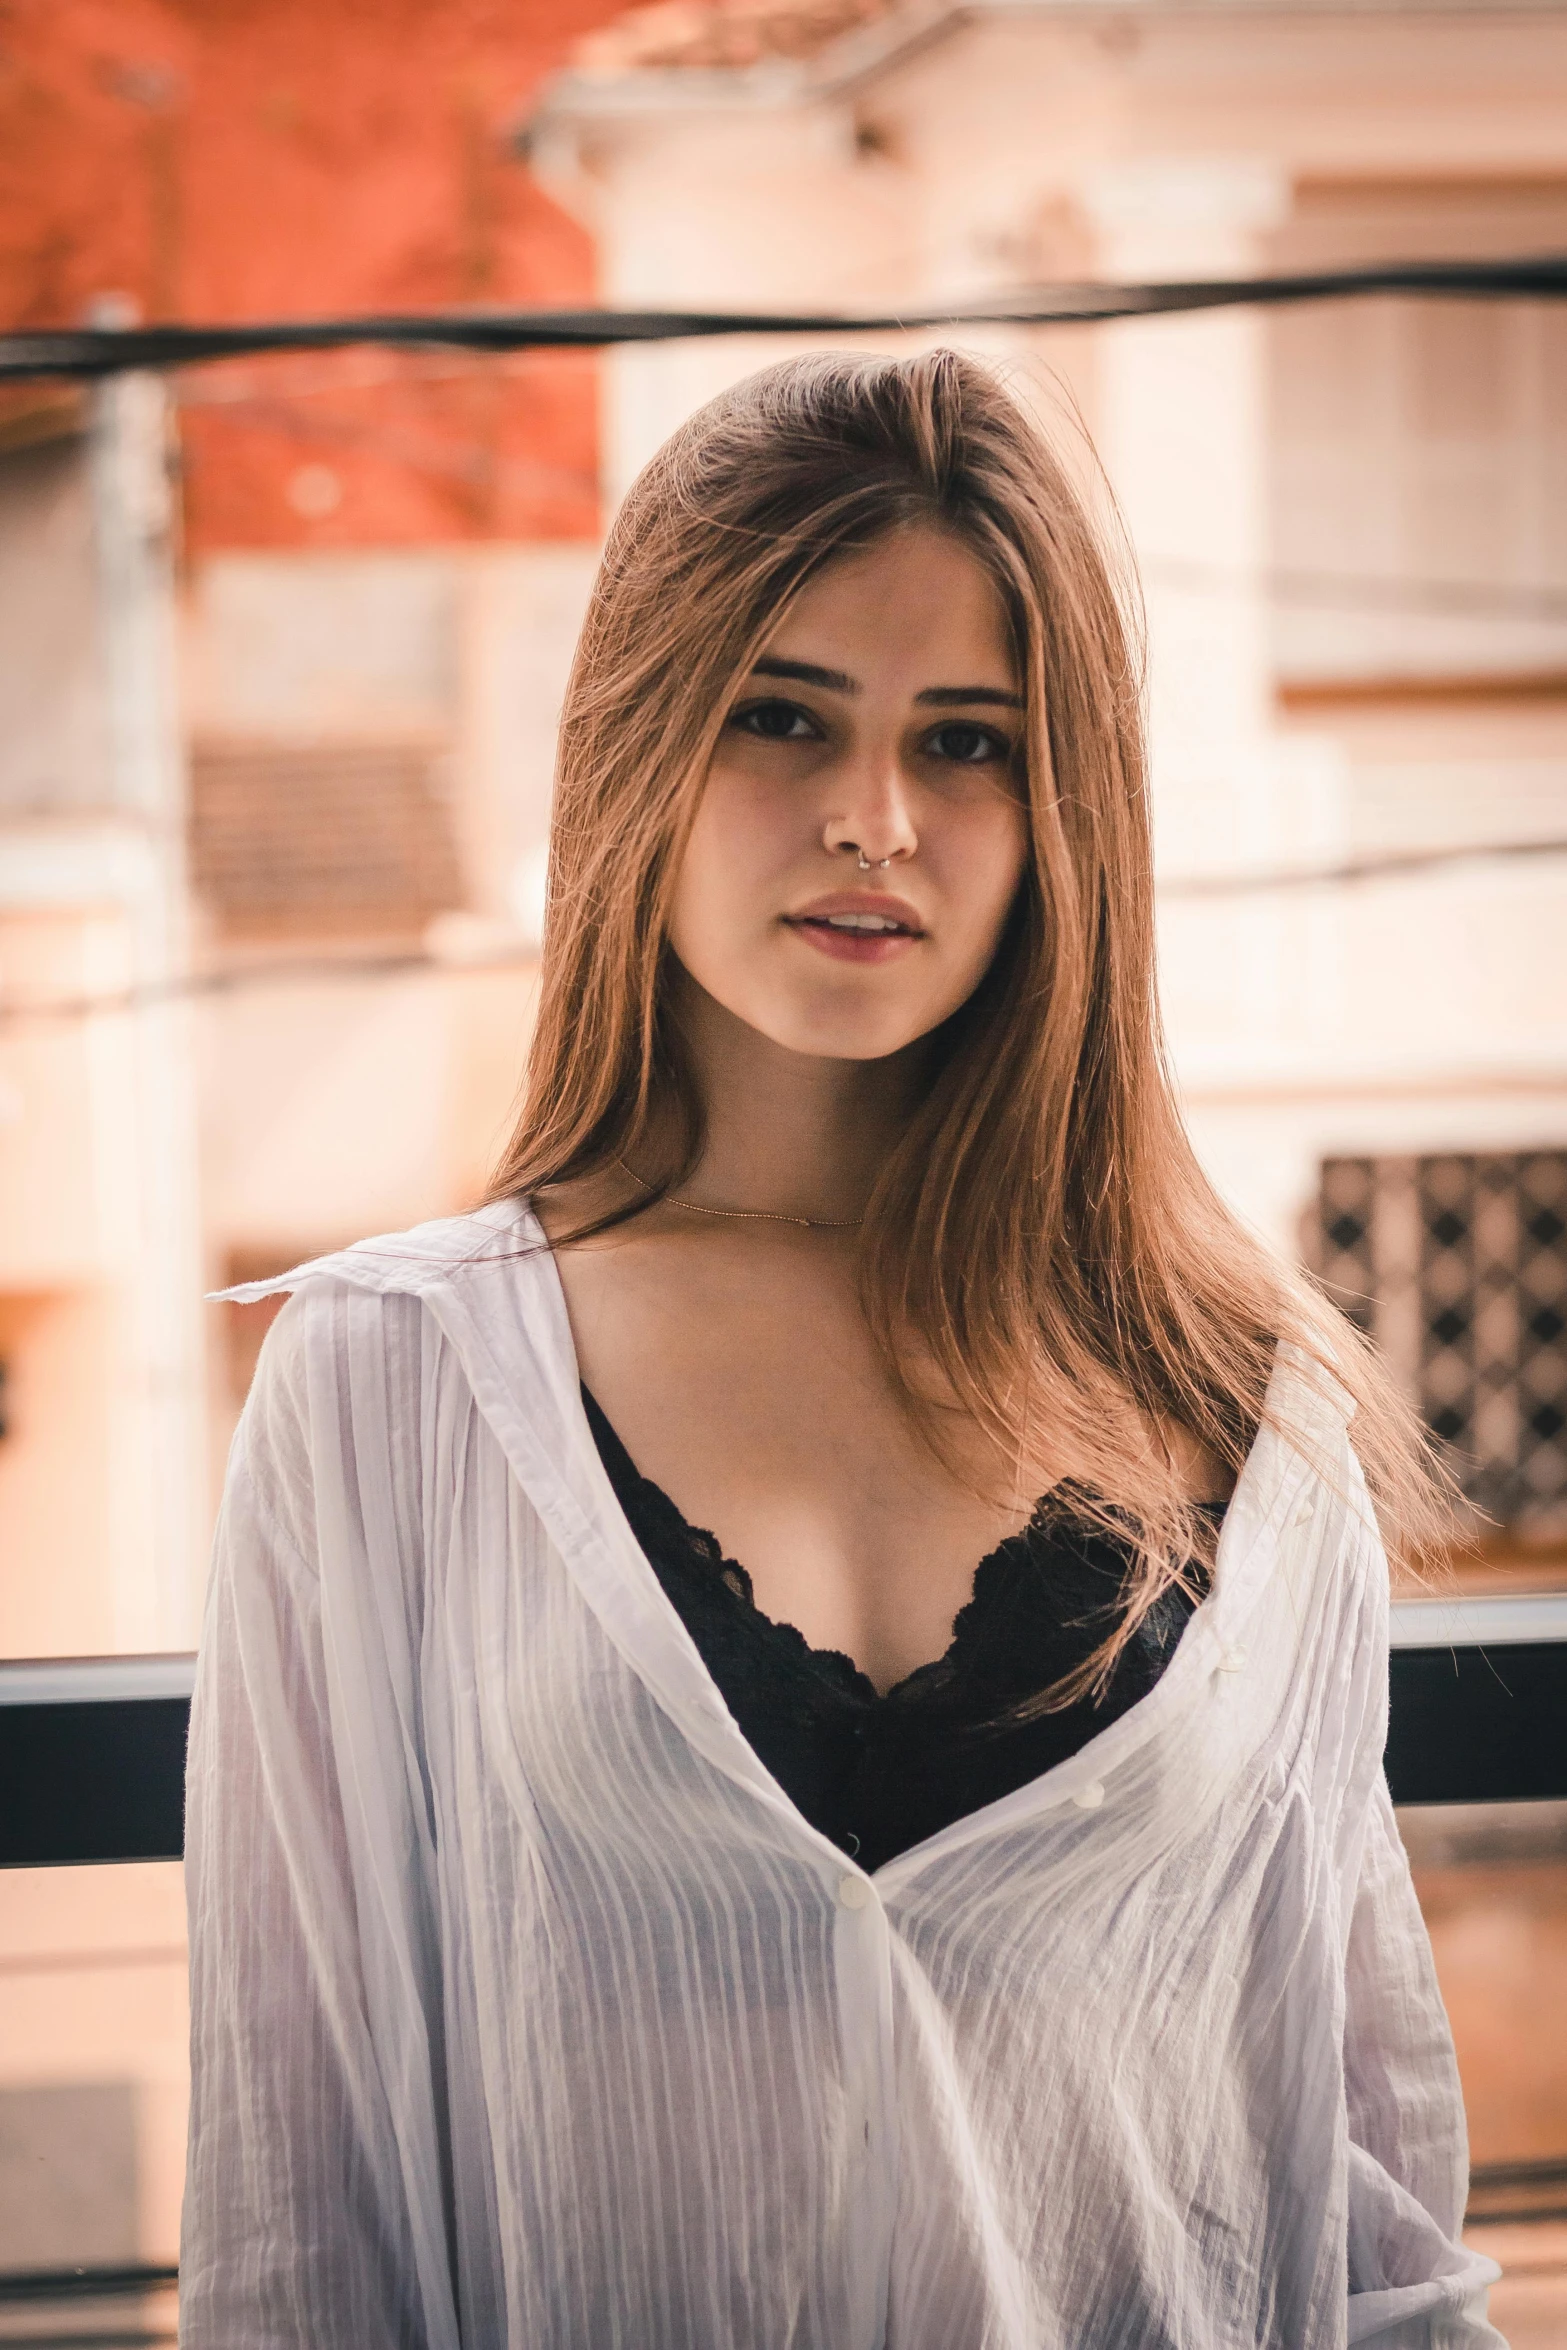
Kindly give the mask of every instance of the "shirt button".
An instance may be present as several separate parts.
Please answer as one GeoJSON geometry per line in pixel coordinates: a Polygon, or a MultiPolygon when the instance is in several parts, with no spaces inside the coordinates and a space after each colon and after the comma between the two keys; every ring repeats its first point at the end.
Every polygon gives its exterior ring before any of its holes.
{"type": "Polygon", "coordinates": [[[1311,1524],[1315,1514],[1315,1504],[1308,1500],[1296,1511],[1294,1523],[1297,1528],[1304,1528],[1311,1524]]]}
{"type": "Polygon", "coordinates": [[[1219,1657],[1218,1668],[1221,1672],[1236,1673],[1243,1669],[1247,1660],[1247,1651],[1240,1647],[1232,1647],[1223,1651],[1219,1657]]]}
{"type": "Polygon", "coordinates": [[[1073,1799],[1078,1807],[1087,1810],[1097,1809],[1104,1803],[1105,1791],[1103,1784],[1097,1780],[1088,1782],[1075,1792],[1073,1799]]]}
{"type": "Polygon", "coordinates": [[[857,1911],[867,1907],[871,1898],[871,1890],[864,1878],[845,1874],[840,1880],[837,1889],[839,1902],[848,1910],[857,1911]]]}

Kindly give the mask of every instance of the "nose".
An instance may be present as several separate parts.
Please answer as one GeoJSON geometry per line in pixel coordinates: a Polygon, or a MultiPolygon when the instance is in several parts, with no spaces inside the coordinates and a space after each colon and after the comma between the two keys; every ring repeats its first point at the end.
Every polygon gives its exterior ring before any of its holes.
{"type": "Polygon", "coordinates": [[[822,842],[831,855],[854,858],[858,871],[885,870],[896,860],[907,861],[917,853],[918,837],[896,751],[886,749],[877,756],[858,759],[842,779],[849,787],[838,791],[838,810],[825,819],[822,842]]]}

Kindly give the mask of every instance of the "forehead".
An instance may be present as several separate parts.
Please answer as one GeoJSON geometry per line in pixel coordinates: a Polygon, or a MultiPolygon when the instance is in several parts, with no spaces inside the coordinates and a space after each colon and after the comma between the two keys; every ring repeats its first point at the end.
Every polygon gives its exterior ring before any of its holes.
{"type": "Polygon", "coordinates": [[[1016,684],[1011,632],[1002,598],[989,571],[963,539],[926,523],[903,526],[868,546],[836,557],[808,582],[767,640],[766,650],[848,670],[857,677],[936,666],[953,672],[923,682],[1016,684]]]}

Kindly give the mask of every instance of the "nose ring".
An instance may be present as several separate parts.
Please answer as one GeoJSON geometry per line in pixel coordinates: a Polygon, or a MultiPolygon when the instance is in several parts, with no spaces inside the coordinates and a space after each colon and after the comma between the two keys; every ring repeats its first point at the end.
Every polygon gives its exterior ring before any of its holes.
{"type": "MultiPolygon", "coordinates": [[[[872,870],[872,861],[865,856],[863,849],[858,849],[857,854],[858,869],[863,872],[868,872],[872,870]]],[[[875,870],[885,870],[892,861],[891,856],[875,861],[875,870]]]]}

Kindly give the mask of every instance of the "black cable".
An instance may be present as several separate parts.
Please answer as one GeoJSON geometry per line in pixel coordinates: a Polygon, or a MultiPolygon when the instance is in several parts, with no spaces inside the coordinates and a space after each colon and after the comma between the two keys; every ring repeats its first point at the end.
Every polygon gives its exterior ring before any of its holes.
{"type": "Polygon", "coordinates": [[[63,377],[92,380],[132,369],[170,368],[259,353],[333,348],[359,344],[418,347],[447,346],[488,353],[528,349],[584,349],[732,335],[828,335],[917,331],[956,325],[1065,325],[1174,313],[1389,294],[1470,299],[1561,299],[1567,296],[1567,255],[1547,255],[1487,261],[1395,262],[1351,269],[1229,279],[1130,284],[1093,282],[1057,284],[990,301],[894,313],[860,314],[587,309],[575,310],[482,309],[257,323],[237,326],[185,325],[44,330],[0,335],[0,380],[63,377]]]}

